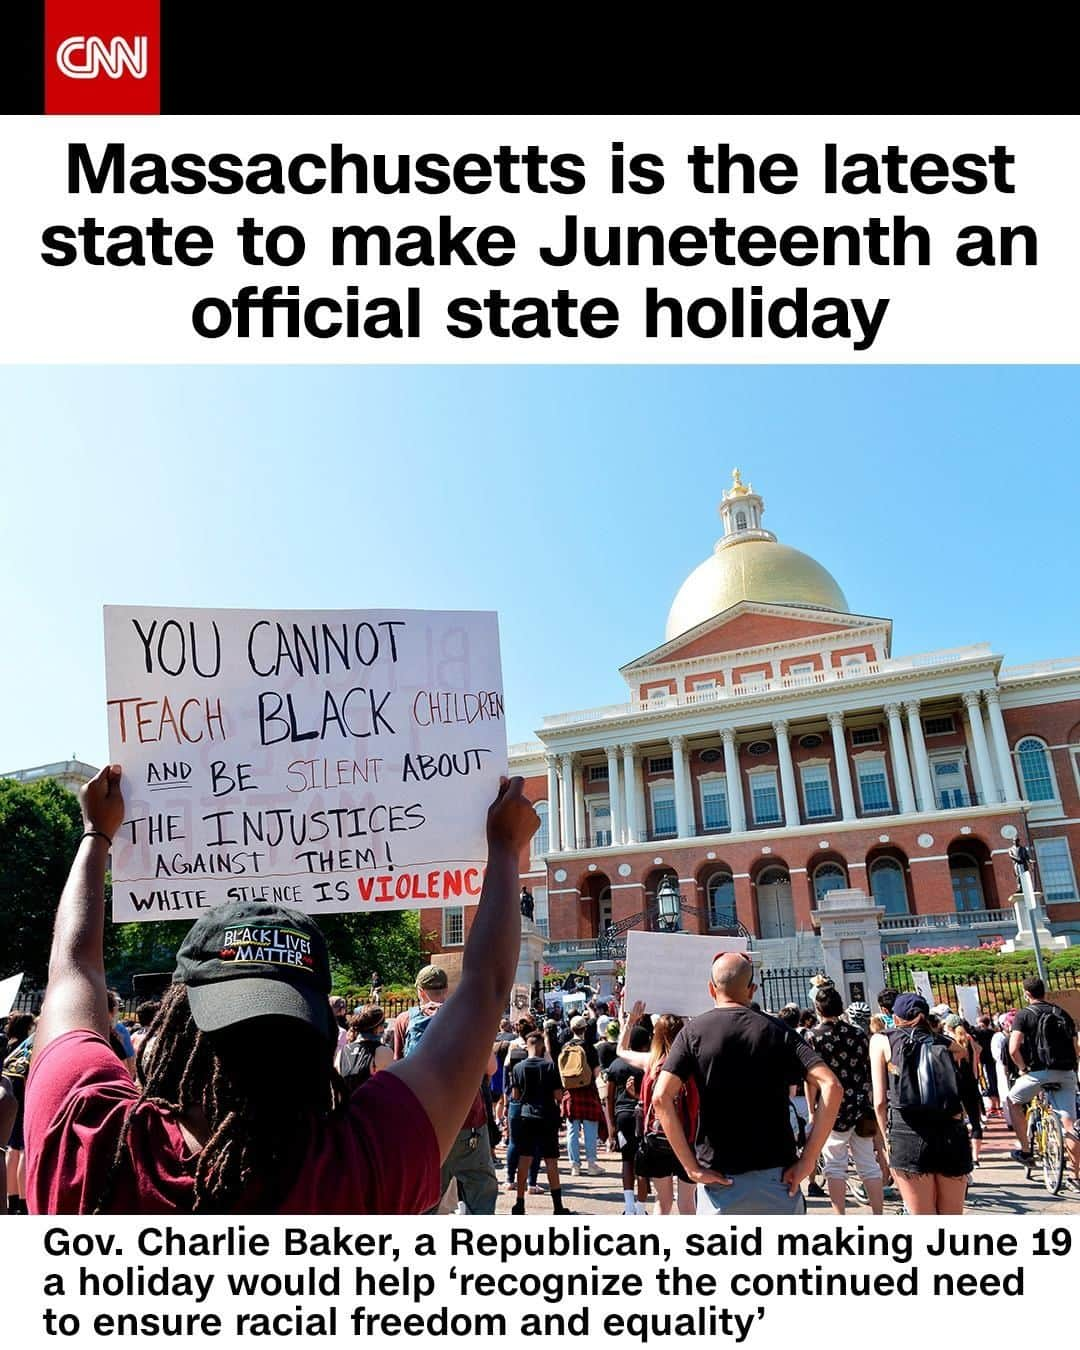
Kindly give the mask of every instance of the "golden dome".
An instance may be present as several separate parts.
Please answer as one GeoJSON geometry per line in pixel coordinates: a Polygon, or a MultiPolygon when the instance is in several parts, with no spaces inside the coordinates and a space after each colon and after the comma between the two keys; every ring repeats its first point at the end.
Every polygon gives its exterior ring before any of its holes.
{"type": "Polygon", "coordinates": [[[838,584],[826,569],[806,554],[767,538],[726,539],[707,560],[690,574],[677,593],[668,615],[665,642],[675,638],[743,600],[806,606],[848,612],[847,601],[838,584]]]}

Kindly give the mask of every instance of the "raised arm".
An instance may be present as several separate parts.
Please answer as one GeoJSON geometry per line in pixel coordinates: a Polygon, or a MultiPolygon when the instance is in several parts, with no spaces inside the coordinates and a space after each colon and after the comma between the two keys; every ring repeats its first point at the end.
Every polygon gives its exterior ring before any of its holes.
{"type": "Polygon", "coordinates": [[[536,812],[523,794],[523,779],[503,780],[487,818],[488,862],[480,899],[463,955],[460,985],[431,1021],[415,1053],[386,1070],[400,1075],[418,1097],[434,1127],[442,1159],[448,1155],[480,1086],[513,980],[520,948],[519,863],[521,852],[540,824],[536,812]]]}
{"type": "Polygon", "coordinates": [[[650,1053],[631,1050],[629,1044],[632,1030],[641,1020],[647,1007],[643,1001],[636,1001],[627,1017],[622,1022],[620,1039],[617,1046],[617,1054],[626,1063],[635,1068],[645,1070],[649,1067],[650,1053]]]}
{"type": "Polygon", "coordinates": [[[871,1066],[874,1113],[881,1133],[887,1145],[888,1137],[888,1058],[890,1051],[887,1037],[879,1033],[872,1036],[869,1049],[871,1066]]]}
{"type": "Polygon", "coordinates": [[[107,765],[79,793],[85,830],[60,899],[55,921],[46,994],[35,1034],[35,1050],[39,1051],[53,1039],[72,1030],[87,1029],[108,1038],[109,1024],[103,950],[105,872],[111,840],[123,821],[124,807],[120,791],[120,767],[107,765]]]}

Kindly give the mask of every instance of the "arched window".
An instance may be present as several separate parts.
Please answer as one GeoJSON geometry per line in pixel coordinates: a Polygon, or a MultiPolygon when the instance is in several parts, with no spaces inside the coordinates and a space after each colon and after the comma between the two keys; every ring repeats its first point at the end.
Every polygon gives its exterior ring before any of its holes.
{"type": "Polygon", "coordinates": [[[708,902],[709,925],[714,928],[733,926],[736,919],[735,890],[732,874],[727,871],[718,871],[709,877],[706,887],[708,902]]]}
{"type": "Polygon", "coordinates": [[[884,907],[887,915],[901,915],[909,912],[909,903],[902,866],[893,858],[880,858],[870,866],[870,885],[872,896],[877,904],[884,907]]]}
{"type": "Polygon", "coordinates": [[[1045,742],[1035,737],[1029,737],[1020,741],[1017,746],[1018,760],[1025,798],[1032,802],[1057,800],[1057,789],[1045,742]]]}
{"type": "Polygon", "coordinates": [[[985,909],[985,902],[978,862],[974,857],[965,853],[950,854],[949,865],[956,912],[979,910],[985,909]]]}
{"type": "Polygon", "coordinates": [[[747,516],[745,512],[740,510],[736,514],[735,518],[736,530],[745,530],[747,527],[747,516]]]}
{"type": "Polygon", "coordinates": [[[815,870],[813,879],[815,904],[819,905],[826,894],[837,889],[846,888],[848,884],[845,871],[839,864],[832,862],[821,863],[815,870]]]}
{"type": "Polygon", "coordinates": [[[540,825],[531,842],[531,856],[536,857],[543,857],[549,850],[549,824],[548,805],[547,801],[541,801],[533,804],[540,821],[540,825]]]}

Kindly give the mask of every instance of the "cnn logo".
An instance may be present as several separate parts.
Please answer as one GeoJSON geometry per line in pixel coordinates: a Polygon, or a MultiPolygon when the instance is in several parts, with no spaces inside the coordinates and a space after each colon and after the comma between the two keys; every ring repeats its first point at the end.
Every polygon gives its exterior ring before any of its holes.
{"type": "Polygon", "coordinates": [[[60,43],[56,52],[56,63],[60,71],[68,78],[80,80],[93,80],[102,74],[112,80],[119,80],[127,74],[138,80],[145,79],[149,68],[148,59],[149,44],[147,35],[134,36],[130,43],[121,37],[114,37],[107,41],[97,36],[72,36],[60,43]]]}

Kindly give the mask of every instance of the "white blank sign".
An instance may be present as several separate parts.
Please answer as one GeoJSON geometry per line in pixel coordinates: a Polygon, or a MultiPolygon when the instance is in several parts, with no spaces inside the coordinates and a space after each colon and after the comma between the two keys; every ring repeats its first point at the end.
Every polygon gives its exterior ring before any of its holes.
{"type": "Polygon", "coordinates": [[[10,977],[0,980],[0,1017],[6,1017],[11,1011],[18,996],[22,981],[24,975],[20,973],[10,977]]]}
{"type": "Polygon", "coordinates": [[[714,956],[723,952],[748,950],[745,938],[722,938],[676,933],[672,934],[632,930],[627,935],[625,994],[624,1005],[628,1009],[637,1001],[643,1001],[650,1013],[673,1013],[684,1017],[699,1015],[714,1006],[707,990],[714,956]]]}

